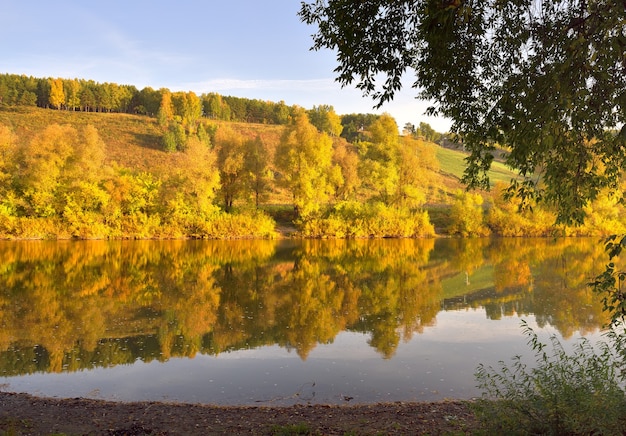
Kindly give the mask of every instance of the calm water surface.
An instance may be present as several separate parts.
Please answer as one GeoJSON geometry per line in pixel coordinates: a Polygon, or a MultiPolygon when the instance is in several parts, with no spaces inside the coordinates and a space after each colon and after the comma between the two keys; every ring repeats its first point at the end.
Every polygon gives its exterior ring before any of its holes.
{"type": "Polygon", "coordinates": [[[478,396],[473,374],[479,362],[494,365],[517,354],[531,355],[519,325],[523,318],[545,339],[553,333],[569,345],[582,335],[596,340],[606,319],[599,298],[585,285],[604,268],[607,258],[598,239],[445,239],[435,240],[329,241],[144,241],[0,242],[0,390],[60,397],[83,397],[125,401],[159,400],[238,405],[282,405],[300,403],[364,403],[384,401],[419,401],[478,396]]]}

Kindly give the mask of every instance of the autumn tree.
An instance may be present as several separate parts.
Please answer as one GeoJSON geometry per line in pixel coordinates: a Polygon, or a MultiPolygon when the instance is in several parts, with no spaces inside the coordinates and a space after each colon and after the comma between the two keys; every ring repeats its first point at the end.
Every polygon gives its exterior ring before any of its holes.
{"type": "Polygon", "coordinates": [[[247,182],[249,190],[253,198],[254,204],[257,209],[262,201],[266,199],[272,181],[273,175],[269,165],[271,161],[271,157],[266,143],[258,136],[254,139],[245,141],[244,144],[245,157],[244,166],[247,173],[247,182]]]}
{"type": "Polygon", "coordinates": [[[229,121],[231,118],[231,111],[230,107],[226,101],[224,101],[221,95],[214,93],[210,93],[202,96],[202,100],[203,110],[206,116],[211,118],[229,121]]]}
{"type": "MultiPolygon", "coordinates": [[[[606,189],[617,191],[626,161],[626,64],[623,59],[626,43],[626,3],[610,0],[514,1],[471,1],[410,0],[394,2],[367,0],[356,3],[339,0],[315,0],[301,5],[300,16],[305,23],[318,26],[312,42],[315,49],[329,48],[336,51],[339,65],[335,70],[342,85],[356,83],[356,87],[375,99],[377,106],[389,101],[402,86],[402,77],[409,69],[415,72],[414,86],[420,97],[432,103],[427,113],[452,119],[451,132],[457,134],[470,154],[463,181],[470,187],[489,188],[488,171],[493,160],[496,143],[510,148],[507,163],[524,177],[512,181],[509,192],[525,201],[539,200],[555,207],[558,223],[581,224],[585,216],[584,208],[606,189]]],[[[623,319],[626,315],[626,302],[621,291],[615,288],[618,279],[613,265],[595,285],[608,292],[607,305],[623,319]]],[[[610,256],[619,254],[626,245],[626,237],[615,237],[608,245],[610,256]]]]}
{"type": "Polygon", "coordinates": [[[406,137],[400,139],[399,147],[398,162],[398,181],[395,200],[397,204],[410,207],[418,207],[423,205],[426,201],[428,193],[429,187],[435,185],[438,179],[439,163],[437,158],[435,149],[431,146],[426,144],[422,141],[406,137]]]}
{"type": "Polygon", "coordinates": [[[450,218],[450,222],[448,230],[450,234],[457,235],[464,237],[473,236],[487,236],[489,232],[484,223],[484,218],[483,199],[481,195],[477,193],[458,191],[451,209],[450,218]]]}
{"type": "Polygon", "coordinates": [[[319,132],[310,122],[305,112],[300,111],[281,139],[276,149],[275,164],[280,174],[279,182],[291,193],[296,214],[302,217],[306,217],[319,211],[328,198],[328,171],[331,167],[332,151],[332,140],[327,134],[319,132]]]}
{"type": "Polygon", "coordinates": [[[13,190],[13,183],[16,171],[16,137],[10,128],[0,123],[0,212],[0,216],[5,215],[15,215],[17,211],[18,202],[13,190]]]}
{"type": "Polygon", "coordinates": [[[338,136],[341,134],[343,127],[341,123],[341,118],[336,113],[332,105],[320,105],[319,106],[315,106],[310,110],[307,111],[307,113],[309,120],[320,132],[324,132],[332,136],[338,136]]]}
{"type": "Polygon", "coordinates": [[[172,95],[166,88],[161,91],[161,100],[157,115],[157,120],[160,126],[164,127],[168,126],[170,122],[174,120],[174,109],[172,99],[172,95]]]}
{"type": "Polygon", "coordinates": [[[194,134],[196,131],[198,121],[202,115],[202,103],[199,97],[194,92],[179,92],[172,94],[171,98],[174,114],[180,118],[180,122],[187,133],[188,134],[194,134]]]}
{"type": "Polygon", "coordinates": [[[15,156],[15,152],[16,136],[9,127],[2,124],[0,124],[0,185],[4,191],[8,186],[7,182],[10,180],[15,169],[11,166],[15,156]]]}
{"type": "Polygon", "coordinates": [[[170,177],[166,187],[169,191],[166,203],[170,214],[174,214],[178,218],[183,218],[187,220],[196,219],[205,219],[215,212],[213,204],[220,186],[220,173],[218,169],[216,151],[192,135],[185,150],[177,156],[177,164],[170,177]]]}
{"type": "Polygon", "coordinates": [[[56,192],[61,184],[65,166],[73,154],[73,144],[77,142],[77,132],[72,128],[68,126],[63,127],[55,124],[47,127],[30,142],[23,152],[23,171],[20,178],[20,186],[27,203],[27,213],[37,216],[54,216],[61,210],[57,200],[56,192]]]}
{"type": "Polygon", "coordinates": [[[336,200],[354,200],[362,182],[359,176],[358,170],[359,166],[359,157],[354,146],[348,143],[342,137],[340,141],[336,141],[333,148],[333,155],[332,159],[333,165],[331,180],[333,187],[336,200]]]}
{"type": "Polygon", "coordinates": [[[80,104],[83,111],[89,112],[95,110],[96,104],[95,95],[93,90],[91,86],[87,85],[82,88],[80,95],[80,104]]]}
{"type": "Polygon", "coordinates": [[[143,87],[138,93],[133,96],[133,111],[140,114],[144,114],[152,116],[156,115],[160,106],[161,99],[161,95],[160,91],[155,90],[149,87],[143,87]]]}
{"type": "Polygon", "coordinates": [[[67,107],[73,110],[80,108],[80,94],[81,86],[77,78],[72,80],[68,80],[64,82],[64,91],[67,98],[67,107]]]}
{"type": "Polygon", "coordinates": [[[231,211],[235,200],[239,197],[245,188],[247,175],[245,164],[245,155],[244,140],[242,136],[234,131],[230,126],[225,125],[219,127],[215,133],[214,144],[217,154],[217,163],[220,173],[220,177],[221,185],[220,192],[224,202],[224,207],[227,212],[231,211]]]}
{"type": "Polygon", "coordinates": [[[49,79],[50,88],[49,101],[50,106],[55,108],[60,109],[65,105],[65,95],[63,83],[63,80],[59,78],[55,79],[49,79]]]}
{"type": "Polygon", "coordinates": [[[98,183],[103,171],[104,146],[95,128],[90,125],[79,131],[72,127],[54,124],[47,127],[23,149],[21,161],[23,170],[20,174],[19,186],[26,203],[26,207],[28,215],[47,217],[62,215],[67,205],[72,202],[78,207],[92,210],[99,209],[105,200],[100,191],[98,183]]]}
{"type": "Polygon", "coordinates": [[[161,103],[157,115],[157,121],[163,132],[162,140],[162,144],[165,151],[173,152],[179,150],[184,150],[188,139],[186,131],[182,124],[182,118],[175,115],[175,111],[171,93],[165,89],[162,92],[161,103]]]}
{"type": "Polygon", "coordinates": [[[360,176],[366,188],[378,199],[389,205],[394,201],[399,179],[399,161],[400,157],[398,128],[394,118],[387,114],[384,114],[371,124],[369,130],[371,141],[358,143],[361,159],[360,176]]]}

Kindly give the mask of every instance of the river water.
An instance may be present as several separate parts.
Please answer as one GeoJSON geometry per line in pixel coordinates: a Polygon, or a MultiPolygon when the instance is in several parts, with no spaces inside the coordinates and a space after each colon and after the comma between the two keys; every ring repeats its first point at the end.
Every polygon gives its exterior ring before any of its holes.
{"type": "Polygon", "coordinates": [[[473,375],[479,363],[495,366],[518,355],[533,357],[519,323],[525,320],[544,341],[553,334],[568,348],[582,336],[597,341],[607,320],[598,296],[586,284],[603,269],[607,259],[599,239],[562,238],[558,239],[459,239],[331,241],[25,241],[0,243],[0,390],[58,397],[81,397],[125,401],[148,400],[193,402],[227,405],[349,404],[388,401],[429,401],[447,398],[464,399],[481,395],[473,375]]]}

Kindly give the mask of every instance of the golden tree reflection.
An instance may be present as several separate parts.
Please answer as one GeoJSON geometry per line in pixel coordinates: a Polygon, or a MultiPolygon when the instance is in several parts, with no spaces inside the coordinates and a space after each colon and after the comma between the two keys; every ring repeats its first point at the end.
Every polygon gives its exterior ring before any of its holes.
{"type": "Polygon", "coordinates": [[[438,311],[483,307],[488,318],[534,315],[540,325],[554,325],[566,338],[576,331],[587,333],[597,330],[607,321],[599,301],[586,284],[603,268],[604,252],[596,242],[572,239],[542,240],[519,239],[427,240],[402,240],[210,241],[130,241],[0,242],[0,370],[4,374],[21,374],[39,371],[60,371],[152,360],[166,360],[173,356],[215,355],[228,351],[276,344],[294,351],[305,360],[318,344],[331,343],[343,330],[369,334],[369,343],[384,358],[393,357],[400,343],[436,324],[438,311]]]}

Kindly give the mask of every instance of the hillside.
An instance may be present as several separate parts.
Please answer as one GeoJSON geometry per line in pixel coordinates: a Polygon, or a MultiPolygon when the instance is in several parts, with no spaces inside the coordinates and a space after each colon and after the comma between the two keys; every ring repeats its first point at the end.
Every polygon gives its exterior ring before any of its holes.
{"type": "MultiPolygon", "coordinates": [[[[191,125],[173,116],[167,125],[157,118],[123,113],[60,110],[0,105],[0,145],[3,157],[0,161],[0,238],[218,238],[275,237],[276,232],[314,238],[426,237],[444,233],[465,236],[485,236],[491,234],[506,236],[546,236],[554,231],[554,215],[547,209],[533,215],[519,212],[516,204],[502,200],[501,187],[489,192],[466,192],[460,182],[468,155],[464,151],[441,147],[416,136],[398,136],[395,121],[387,115],[371,120],[370,128],[358,132],[363,139],[350,144],[345,138],[320,132],[308,119],[306,111],[300,110],[291,124],[283,125],[239,122],[200,118],[191,125]],[[177,141],[167,152],[167,134],[177,141]]],[[[608,219],[600,217],[588,228],[575,234],[605,233],[620,228],[622,210],[605,201],[598,210],[614,211],[608,219]]],[[[499,182],[507,183],[516,176],[500,161],[495,161],[489,174],[493,188],[499,182]]]]}
{"type": "Polygon", "coordinates": [[[398,136],[396,123],[389,115],[373,120],[369,130],[358,132],[367,138],[351,144],[344,138],[321,133],[300,109],[292,124],[284,125],[237,122],[204,118],[196,119],[192,127],[174,119],[167,127],[151,116],[122,113],[86,112],[0,105],[0,238],[18,239],[101,238],[260,238],[296,233],[301,236],[315,238],[427,237],[443,233],[464,236],[547,236],[558,232],[575,235],[605,235],[626,231],[626,209],[614,198],[601,197],[589,206],[585,228],[555,228],[555,215],[543,204],[521,213],[516,202],[504,200],[498,182],[508,183],[515,175],[500,161],[495,161],[489,174],[493,192],[465,192],[461,181],[467,155],[460,150],[445,148],[412,136],[398,136]],[[183,140],[170,151],[164,151],[166,134],[177,135],[182,128],[183,140]]]}
{"type": "MultiPolygon", "coordinates": [[[[20,107],[8,108],[0,106],[0,123],[10,127],[16,135],[19,145],[25,145],[39,132],[51,124],[71,125],[73,127],[94,126],[106,145],[106,162],[121,164],[127,167],[144,171],[159,171],[170,166],[172,161],[172,154],[162,151],[161,140],[162,132],[157,123],[156,119],[148,116],[117,113],[103,113],[53,110],[33,107],[20,107]]],[[[270,143],[277,143],[285,127],[283,126],[205,120],[205,123],[216,125],[228,124],[247,138],[253,138],[259,135],[270,143]]]]}
{"type": "MultiPolygon", "coordinates": [[[[121,164],[127,167],[144,171],[159,171],[170,166],[172,162],[172,155],[163,151],[161,145],[161,131],[155,119],[147,116],[118,113],[103,113],[53,110],[33,107],[16,107],[12,108],[0,107],[0,123],[10,127],[16,135],[19,145],[27,144],[42,129],[52,124],[66,124],[76,127],[91,125],[97,129],[106,146],[106,162],[121,164]]],[[[463,187],[459,182],[463,172],[466,154],[462,152],[436,146],[442,180],[441,184],[450,192],[463,187]]],[[[265,142],[275,147],[285,129],[282,125],[233,122],[205,119],[203,123],[216,126],[227,125],[247,139],[259,137],[265,142]]],[[[499,162],[494,162],[490,177],[493,183],[500,181],[507,182],[516,175],[499,162]]]]}
{"type": "MultiPolygon", "coordinates": [[[[441,170],[442,174],[461,180],[466,164],[465,159],[468,154],[461,151],[442,147],[437,147],[437,157],[440,163],[441,170]]],[[[513,172],[501,161],[496,159],[492,164],[489,174],[490,183],[492,187],[499,182],[508,183],[518,175],[513,172]]]]}

